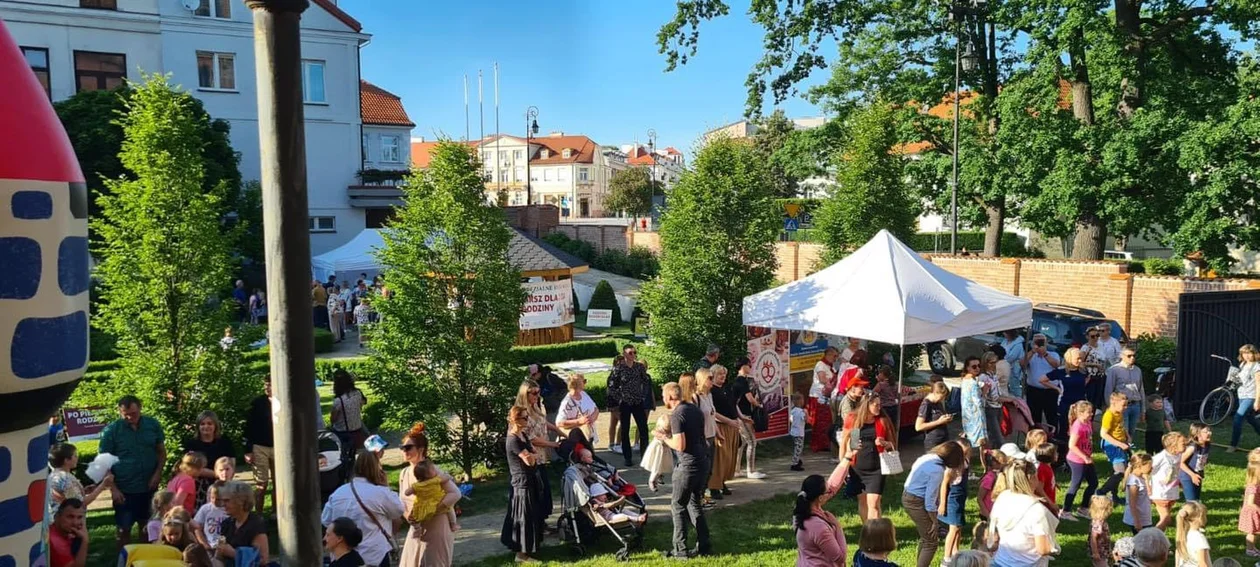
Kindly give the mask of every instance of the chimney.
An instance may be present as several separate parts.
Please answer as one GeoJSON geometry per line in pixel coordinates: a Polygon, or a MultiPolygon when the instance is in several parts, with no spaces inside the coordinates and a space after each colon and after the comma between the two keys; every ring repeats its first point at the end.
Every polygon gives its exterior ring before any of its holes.
{"type": "Polygon", "coordinates": [[[411,140],[412,142],[419,143],[424,143],[426,139],[422,136],[413,136],[411,140]]]}
{"type": "Polygon", "coordinates": [[[563,131],[553,131],[548,135],[551,137],[561,137],[565,135],[563,131]]]}

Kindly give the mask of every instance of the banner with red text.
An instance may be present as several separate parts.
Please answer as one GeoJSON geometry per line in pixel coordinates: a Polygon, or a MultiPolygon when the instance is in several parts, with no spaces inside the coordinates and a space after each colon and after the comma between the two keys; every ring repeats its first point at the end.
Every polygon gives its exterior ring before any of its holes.
{"type": "Polygon", "coordinates": [[[758,439],[777,437],[787,435],[789,430],[788,413],[790,406],[791,383],[789,371],[790,343],[788,331],[753,327],[747,327],[747,343],[748,355],[751,362],[754,390],[769,418],[767,430],[756,434],[758,439]]]}
{"type": "Polygon", "coordinates": [[[555,281],[527,282],[521,285],[528,295],[519,320],[519,330],[527,330],[559,327],[575,322],[572,281],[567,279],[555,281]]]}
{"type": "Polygon", "coordinates": [[[101,432],[116,416],[116,410],[108,408],[72,408],[68,407],[63,409],[63,421],[66,433],[70,441],[83,441],[98,438],[101,432]]]}

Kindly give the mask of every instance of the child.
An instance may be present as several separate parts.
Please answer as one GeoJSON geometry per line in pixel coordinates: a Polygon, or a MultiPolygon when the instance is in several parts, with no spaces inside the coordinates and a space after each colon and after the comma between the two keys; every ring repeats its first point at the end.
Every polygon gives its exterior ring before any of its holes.
{"type": "Polygon", "coordinates": [[[929,451],[948,440],[948,426],[954,415],[947,413],[944,403],[949,393],[948,386],[943,382],[934,382],[929,385],[929,390],[919,408],[918,415],[915,422],[915,430],[924,434],[923,440],[925,451],[929,451]]]}
{"type": "Polygon", "coordinates": [[[954,441],[962,448],[964,459],[960,467],[946,471],[943,483],[949,483],[946,497],[940,501],[938,516],[939,521],[948,527],[947,533],[944,544],[944,562],[948,563],[958,550],[961,542],[962,531],[965,526],[965,509],[969,476],[970,457],[972,446],[967,440],[961,438],[954,441]]]}
{"type": "Polygon", "coordinates": [[[1155,454],[1163,448],[1162,439],[1165,433],[1173,430],[1173,426],[1165,410],[1163,397],[1158,394],[1147,395],[1147,407],[1145,417],[1145,449],[1148,453],[1155,454]]]}
{"type": "Polygon", "coordinates": [[[459,528],[453,508],[441,504],[441,500],[445,497],[445,491],[442,486],[443,482],[436,468],[431,461],[425,460],[415,464],[413,470],[414,475],[417,481],[407,488],[405,492],[406,496],[416,496],[407,520],[413,524],[419,524],[425,522],[439,514],[446,514],[452,531],[457,531],[459,528]]]}
{"type": "Polygon", "coordinates": [[[1132,456],[1125,474],[1124,484],[1127,495],[1123,521],[1126,525],[1130,525],[1135,535],[1144,528],[1151,526],[1151,502],[1149,494],[1149,482],[1152,465],[1152,458],[1147,453],[1137,453],[1132,456]]]}
{"type": "Polygon", "coordinates": [[[170,511],[174,505],[175,499],[175,494],[168,491],[158,491],[154,495],[151,501],[151,506],[152,516],[146,526],[147,543],[154,543],[159,541],[162,524],[162,519],[166,513],[170,511]]]}
{"type": "Polygon", "coordinates": [[[1206,522],[1206,509],[1203,504],[1196,502],[1190,502],[1183,505],[1176,518],[1177,533],[1176,538],[1176,562],[1179,567],[1211,567],[1210,546],[1206,537],[1203,532],[1206,522]]]}
{"type": "Polygon", "coordinates": [[[897,386],[892,380],[892,369],[886,365],[881,365],[877,371],[877,382],[872,390],[879,399],[881,404],[881,412],[890,419],[891,423],[899,424],[900,397],[897,390],[897,386]]]}
{"type": "MultiPolygon", "coordinates": [[[[1151,480],[1151,498],[1156,507],[1160,519],[1156,525],[1161,531],[1166,529],[1173,520],[1172,508],[1174,504],[1180,497],[1180,488],[1178,480],[1178,475],[1180,468],[1180,456],[1185,449],[1186,439],[1184,435],[1174,431],[1163,435],[1161,442],[1164,449],[1153,457],[1151,480]]],[[[1146,426],[1150,427],[1150,421],[1146,426]]]]}
{"type": "Polygon", "coordinates": [[[174,493],[175,497],[175,505],[183,506],[185,510],[195,510],[196,492],[196,480],[207,463],[203,454],[198,452],[187,452],[177,465],[178,473],[167,483],[167,491],[174,493]]]}
{"type": "Polygon", "coordinates": [[[897,564],[888,560],[889,556],[897,547],[894,527],[890,519],[885,518],[868,519],[862,527],[859,540],[859,548],[854,557],[853,567],[897,567],[897,564]]]}
{"type": "Polygon", "coordinates": [[[1114,509],[1114,504],[1109,497],[1101,495],[1095,495],[1091,498],[1088,510],[1091,522],[1088,542],[1089,546],[1089,554],[1093,567],[1108,567],[1112,554],[1112,544],[1109,531],[1108,520],[1114,509]]]}
{"type": "Polygon", "coordinates": [[[1123,414],[1128,400],[1122,392],[1113,392],[1110,397],[1108,409],[1102,414],[1100,435],[1104,452],[1113,469],[1113,473],[1100,490],[1099,493],[1116,495],[1119,503],[1123,503],[1123,498],[1119,494],[1124,491],[1119,485],[1123,478],[1128,463],[1130,447],[1128,433],[1125,428],[1123,414]]]}
{"type": "MultiPolygon", "coordinates": [[[[1052,466],[1058,459],[1057,448],[1054,444],[1046,442],[1037,446],[1033,452],[1038,463],[1036,474],[1045,495],[1050,502],[1056,502],[1057,496],[1054,473],[1052,466]]],[[[1075,521],[1068,511],[1064,510],[1060,514],[1061,519],[1065,518],[1075,521]]]]}
{"type": "Polygon", "coordinates": [[[226,456],[216,460],[214,467],[216,480],[221,483],[225,483],[234,479],[235,473],[235,458],[226,456]]]}
{"type": "Polygon", "coordinates": [[[627,521],[642,525],[647,519],[647,514],[642,514],[628,506],[614,512],[613,507],[622,502],[623,498],[619,496],[612,503],[608,499],[611,492],[602,482],[596,481],[589,485],[588,489],[594,510],[610,524],[627,521]]]}
{"type": "Polygon", "coordinates": [[[797,471],[803,471],[804,469],[801,458],[801,454],[804,446],[806,413],[804,408],[805,404],[805,397],[799,392],[792,395],[793,406],[789,413],[790,431],[789,431],[793,444],[793,461],[790,470],[797,471]]]}
{"type": "Polygon", "coordinates": [[[1039,463],[1036,457],[1036,449],[1042,444],[1048,442],[1048,436],[1045,430],[1038,428],[1034,428],[1027,433],[1025,439],[1025,447],[1024,452],[1026,460],[1035,466],[1039,463]]]}
{"type": "Polygon", "coordinates": [[[986,471],[979,482],[978,497],[978,504],[981,517],[987,520],[991,511],[994,497],[993,490],[999,473],[1010,462],[1010,457],[1000,451],[985,451],[983,460],[986,471]]]}
{"type": "MultiPolygon", "coordinates": [[[[1246,554],[1250,557],[1260,557],[1260,552],[1256,547],[1256,536],[1260,531],[1260,449],[1253,449],[1248,456],[1248,463],[1243,504],[1239,514],[1238,529],[1245,534],[1246,542],[1246,554]]],[[[1187,507],[1191,504],[1187,503],[1187,507]]]]}
{"type": "Polygon", "coordinates": [[[672,471],[673,465],[673,457],[664,440],[670,438],[669,412],[659,412],[652,438],[642,456],[640,465],[649,472],[649,488],[654,492],[658,491],[661,476],[672,471]]]}
{"type": "Polygon", "coordinates": [[[1200,502],[1200,495],[1211,445],[1212,430],[1204,423],[1193,423],[1190,428],[1189,442],[1181,457],[1181,471],[1179,479],[1186,502],[1200,502]]]}
{"type": "Polygon", "coordinates": [[[1095,492],[1098,486],[1097,472],[1093,461],[1092,434],[1093,404],[1084,400],[1077,402],[1070,407],[1068,415],[1068,453],[1065,459],[1071,472],[1071,480],[1065,497],[1063,512],[1072,511],[1082,480],[1085,484],[1085,492],[1076,514],[1079,519],[1090,520],[1089,499],[1095,492]]]}
{"type": "Polygon", "coordinates": [[[219,542],[222,522],[228,518],[226,511],[220,504],[218,497],[219,488],[225,483],[217,481],[208,488],[207,501],[196,513],[191,523],[193,533],[197,541],[206,549],[216,549],[219,542]]]}
{"type": "Polygon", "coordinates": [[[160,535],[160,541],[154,543],[161,543],[182,551],[190,545],[193,541],[186,522],[177,517],[169,517],[163,520],[160,535]]]}

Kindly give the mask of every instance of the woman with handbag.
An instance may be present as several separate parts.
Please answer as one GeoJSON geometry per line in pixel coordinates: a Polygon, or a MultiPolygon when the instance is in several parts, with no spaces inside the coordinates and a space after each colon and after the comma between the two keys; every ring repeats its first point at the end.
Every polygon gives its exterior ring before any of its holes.
{"type": "Polygon", "coordinates": [[[390,489],[386,475],[374,453],[365,450],[357,455],[350,480],[332,493],[321,514],[321,524],[329,526],[338,518],[350,518],[362,533],[362,541],[356,548],[366,565],[373,567],[396,567],[391,558],[396,559],[397,547],[393,539],[394,527],[402,518],[404,511],[402,502],[397,493],[390,489]]]}
{"type": "Polygon", "coordinates": [[[367,403],[366,395],[356,387],[353,376],[343,369],[339,368],[333,372],[334,392],[331,416],[332,429],[340,440],[343,462],[352,462],[367,436],[362,417],[362,412],[367,403]]]}
{"type": "MultiPolygon", "coordinates": [[[[400,567],[447,567],[453,563],[454,534],[447,514],[435,514],[427,521],[411,525],[403,545],[399,562],[400,567]]],[[[414,472],[417,463],[427,460],[429,446],[423,423],[417,423],[411,428],[403,439],[401,447],[404,458],[409,465],[402,469],[399,479],[399,488],[405,516],[409,516],[416,501],[416,495],[407,495],[407,489],[418,482],[414,472]]],[[[462,496],[457,486],[448,474],[439,468],[438,474],[446,495],[439,505],[444,508],[453,507],[462,496]]]]}
{"type": "Polygon", "coordinates": [[[883,415],[879,397],[873,394],[867,394],[862,399],[857,408],[846,420],[840,440],[842,463],[847,460],[852,465],[849,481],[859,483],[858,499],[859,515],[862,521],[881,517],[880,507],[884,486],[885,474],[896,474],[902,471],[896,449],[896,429],[887,416],[883,415]]]}

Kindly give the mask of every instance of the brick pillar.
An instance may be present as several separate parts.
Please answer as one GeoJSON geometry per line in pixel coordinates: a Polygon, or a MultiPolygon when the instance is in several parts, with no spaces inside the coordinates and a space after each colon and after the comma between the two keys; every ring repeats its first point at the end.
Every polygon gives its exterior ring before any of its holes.
{"type": "Polygon", "coordinates": [[[1008,292],[1014,295],[1019,295],[1020,283],[1020,275],[1022,263],[1019,258],[1004,258],[1000,261],[1002,265],[1010,265],[1013,271],[1012,282],[1012,289],[1008,292]]]}
{"type": "MultiPolygon", "coordinates": [[[[1121,323],[1124,329],[1131,329],[1133,297],[1133,275],[1126,272],[1126,273],[1109,274],[1108,279],[1114,282],[1120,282],[1120,288],[1119,290],[1121,295],[1119,303],[1122,307],[1121,312],[1121,323]]],[[[1108,291],[1114,293],[1114,291],[1110,290],[1108,291]]]]}

